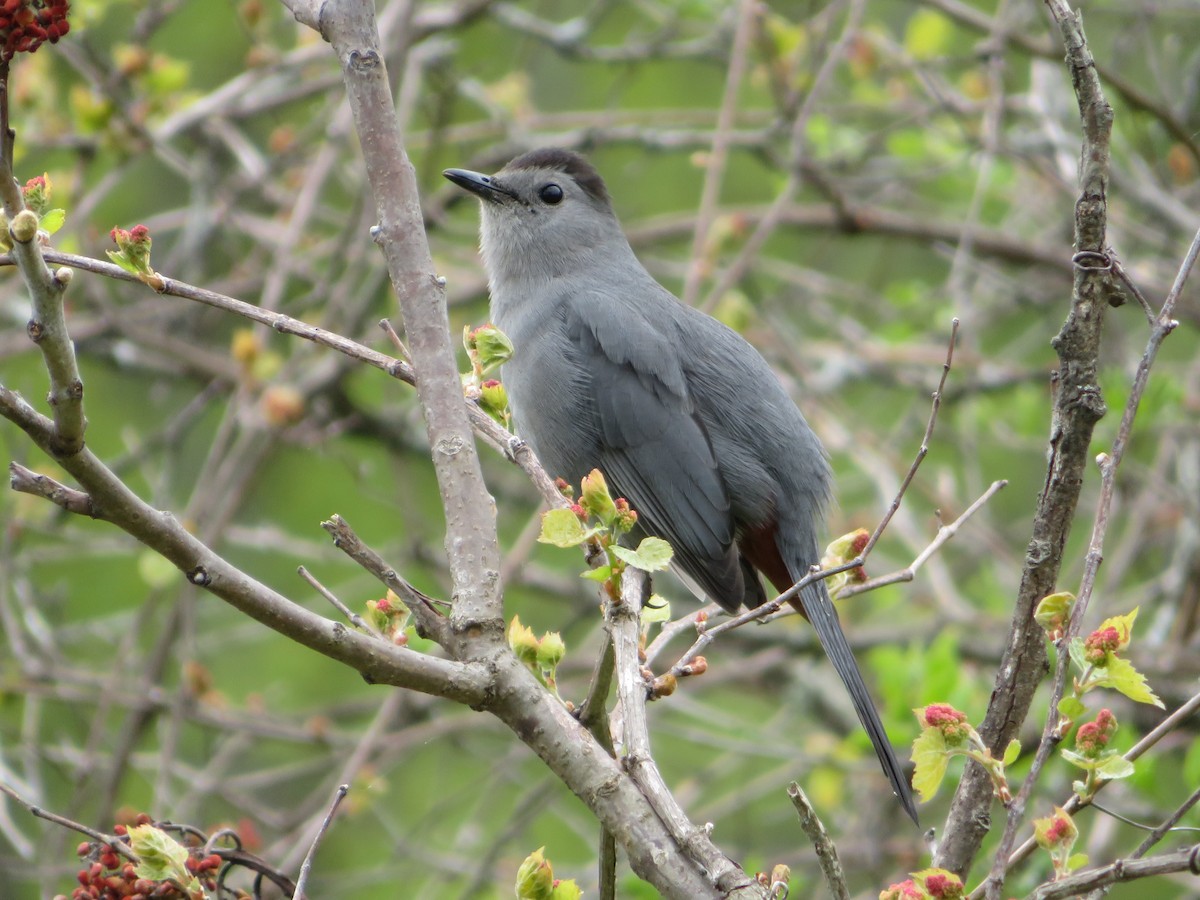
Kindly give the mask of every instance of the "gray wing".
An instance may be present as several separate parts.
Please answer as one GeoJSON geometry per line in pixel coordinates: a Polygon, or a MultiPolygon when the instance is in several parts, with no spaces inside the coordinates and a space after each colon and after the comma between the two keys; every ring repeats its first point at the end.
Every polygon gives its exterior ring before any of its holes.
{"type": "Polygon", "coordinates": [[[730,503],[707,432],[694,409],[679,358],[682,351],[658,330],[641,309],[613,303],[610,297],[575,297],[564,306],[566,333],[587,372],[591,411],[600,440],[597,464],[610,482],[614,495],[625,496],[638,513],[641,528],[672,543],[676,564],[713,600],[732,612],[742,603],[746,588],[738,553],[734,545],[734,526],[730,503]]]}

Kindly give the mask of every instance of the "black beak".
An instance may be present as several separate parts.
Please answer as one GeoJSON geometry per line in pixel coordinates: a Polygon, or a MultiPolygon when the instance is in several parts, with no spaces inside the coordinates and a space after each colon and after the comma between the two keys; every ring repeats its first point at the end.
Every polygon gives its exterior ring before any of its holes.
{"type": "Polygon", "coordinates": [[[501,195],[508,197],[513,196],[511,192],[501,186],[490,176],[464,169],[451,168],[443,172],[444,177],[459,187],[477,195],[482,199],[496,203],[501,195]]]}

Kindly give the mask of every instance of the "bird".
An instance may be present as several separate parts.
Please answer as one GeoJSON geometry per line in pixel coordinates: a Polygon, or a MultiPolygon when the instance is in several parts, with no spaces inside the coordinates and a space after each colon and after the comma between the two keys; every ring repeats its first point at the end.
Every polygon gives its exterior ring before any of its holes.
{"type": "MultiPolygon", "coordinates": [[[[615,495],[624,497],[637,513],[638,533],[667,539],[674,551],[673,567],[691,589],[731,614],[767,602],[759,572],[782,594],[807,575],[819,560],[818,539],[832,491],[832,471],[821,443],[762,355],[735,330],[674,297],[638,260],[618,221],[605,180],[583,155],[554,147],[526,151],[492,175],[457,168],[445,169],[443,177],[481,200],[480,250],[488,281],[491,322],[509,337],[515,349],[500,371],[517,435],[528,442],[548,472],[573,484],[598,467],[615,495]]],[[[823,580],[806,585],[791,603],[808,619],[847,691],[903,810],[919,822],[912,791],[871,698],[823,580]]]]}

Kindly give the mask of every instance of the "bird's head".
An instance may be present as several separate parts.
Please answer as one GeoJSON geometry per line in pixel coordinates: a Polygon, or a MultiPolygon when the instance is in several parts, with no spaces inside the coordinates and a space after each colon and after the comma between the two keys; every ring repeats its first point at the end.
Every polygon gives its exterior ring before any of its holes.
{"type": "Polygon", "coordinates": [[[589,271],[613,245],[625,253],[628,246],[613,212],[605,183],[594,167],[581,155],[562,149],[538,149],[519,156],[492,176],[462,169],[447,169],[443,174],[449,181],[481,198],[481,249],[493,290],[500,284],[523,284],[589,271]]]}

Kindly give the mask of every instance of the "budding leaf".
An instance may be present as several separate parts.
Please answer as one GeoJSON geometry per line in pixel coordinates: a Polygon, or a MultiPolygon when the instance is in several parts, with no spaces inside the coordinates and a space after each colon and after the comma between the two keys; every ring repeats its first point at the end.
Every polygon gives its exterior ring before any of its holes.
{"type": "Polygon", "coordinates": [[[513,344],[505,334],[494,326],[488,325],[476,330],[473,336],[474,343],[481,374],[485,374],[506,362],[512,357],[514,350],[513,344]]]}
{"type": "Polygon", "coordinates": [[[516,897],[522,900],[551,900],[553,888],[553,872],[551,864],[544,856],[544,846],[529,855],[520,866],[514,888],[516,897]]]}
{"type": "Polygon", "coordinates": [[[559,881],[553,888],[550,896],[551,900],[579,900],[584,894],[573,878],[565,881],[559,881]]]}
{"type": "Polygon", "coordinates": [[[1079,718],[1087,712],[1087,708],[1076,696],[1068,696],[1060,700],[1057,708],[1059,713],[1066,718],[1073,720],[1079,718]]]}
{"type": "Polygon", "coordinates": [[[1101,677],[1096,680],[1097,685],[1111,687],[1137,702],[1154,705],[1160,708],[1165,708],[1162,702],[1149,687],[1144,676],[1126,659],[1109,654],[1109,660],[1101,677]]]}
{"type": "Polygon", "coordinates": [[[1134,764],[1120,755],[1113,755],[1102,762],[1096,769],[1096,774],[1106,780],[1114,780],[1128,777],[1134,773],[1134,764]]]}
{"type": "Polygon", "coordinates": [[[1051,635],[1060,634],[1067,625],[1076,600],[1075,594],[1069,592],[1061,592],[1048,595],[1039,602],[1034,615],[1035,621],[1051,635]]]}
{"type": "Polygon", "coordinates": [[[1126,648],[1131,640],[1132,629],[1138,615],[1140,607],[1136,607],[1129,613],[1122,616],[1111,617],[1102,621],[1097,630],[1103,630],[1110,627],[1116,628],[1120,637],[1118,652],[1126,648]]]}
{"type": "Polygon", "coordinates": [[[650,572],[665,570],[669,565],[673,555],[673,551],[669,543],[661,538],[647,537],[641,541],[636,550],[619,546],[612,546],[612,551],[617,557],[632,566],[643,571],[650,572]]]}
{"type": "Polygon", "coordinates": [[[128,831],[131,848],[139,859],[136,869],[138,877],[158,881],[174,879],[184,885],[189,885],[195,878],[186,870],[186,863],[189,855],[187,849],[165,832],[149,824],[130,827],[128,831]]]}
{"type": "Polygon", "coordinates": [[[911,787],[918,792],[921,802],[928,802],[936,793],[946,773],[948,762],[947,746],[943,734],[937,728],[925,728],[913,742],[912,759],[915,766],[911,787]]]}
{"type": "Polygon", "coordinates": [[[606,526],[610,526],[617,517],[617,509],[609,491],[605,478],[599,469],[593,469],[588,475],[583,478],[581,484],[580,505],[589,513],[597,517],[606,526]]]}
{"type": "Polygon", "coordinates": [[[581,573],[581,577],[587,579],[602,583],[608,581],[612,574],[612,566],[604,565],[593,569],[588,569],[581,573]]]}
{"type": "Polygon", "coordinates": [[[62,228],[65,221],[65,210],[61,208],[56,208],[48,211],[40,217],[39,227],[48,234],[52,235],[62,228]]]}
{"type": "Polygon", "coordinates": [[[1019,739],[1012,739],[1006,748],[1003,757],[1003,763],[1006,767],[1012,765],[1020,757],[1021,745],[1019,739]]]}
{"type": "Polygon", "coordinates": [[[598,533],[596,529],[586,529],[576,514],[569,509],[557,508],[547,511],[543,516],[541,530],[537,541],[564,548],[579,546],[598,533]]]}
{"type": "Polygon", "coordinates": [[[1076,853],[1071,855],[1067,861],[1067,868],[1072,871],[1087,865],[1089,861],[1089,856],[1085,853],[1076,853]]]}
{"type": "Polygon", "coordinates": [[[1085,770],[1091,770],[1097,768],[1097,760],[1090,758],[1079,753],[1066,748],[1061,748],[1059,752],[1064,760],[1076,766],[1085,770]]]}

